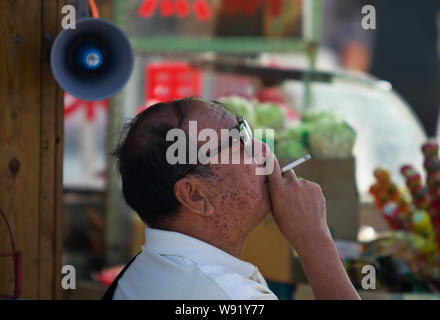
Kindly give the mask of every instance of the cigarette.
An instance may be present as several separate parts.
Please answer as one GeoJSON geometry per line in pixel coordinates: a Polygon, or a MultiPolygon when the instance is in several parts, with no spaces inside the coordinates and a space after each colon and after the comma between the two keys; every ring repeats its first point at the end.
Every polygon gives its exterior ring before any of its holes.
{"type": "Polygon", "coordinates": [[[297,166],[312,158],[311,157],[309,153],[301,158],[294,161],[285,166],[281,169],[282,173],[286,172],[291,169],[292,169],[297,166]]]}

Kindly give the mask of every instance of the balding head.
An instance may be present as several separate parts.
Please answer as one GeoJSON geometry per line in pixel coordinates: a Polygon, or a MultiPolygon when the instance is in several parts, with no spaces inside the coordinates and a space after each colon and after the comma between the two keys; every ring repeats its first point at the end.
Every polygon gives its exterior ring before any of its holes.
{"type": "MultiPolygon", "coordinates": [[[[189,121],[194,120],[207,127],[211,124],[219,125],[218,121],[208,120],[212,118],[222,119],[229,117],[230,122],[233,117],[221,104],[207,101],[205,102],[198,99],[187,98],[170,102],[159,103],[148,108],[139,114],[129,123],[124,127],[123,138],[114,153],[118,161],[122,182],[123,193],[127,202],[140,216],[144,222],[153,225],[160,220],[173,218],[177,214],[179,203],[174,195],[173,188],[175,183],[189,164],[180,164],[170,165],[166,158],[166,151],[173,141],[166,141],[166,135],[170,130],[178,128],[187,131],[189,121]]],[[[208,166],[199,166],[192,171],[192,173],[206,178],[213,175],[208,166]]]]}

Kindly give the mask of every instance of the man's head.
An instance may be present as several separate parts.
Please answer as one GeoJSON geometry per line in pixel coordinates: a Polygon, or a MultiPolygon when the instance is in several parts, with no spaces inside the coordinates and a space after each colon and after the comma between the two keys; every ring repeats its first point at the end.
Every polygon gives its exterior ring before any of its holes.
{"type": "MultiPolygon", "coordinates": [[[[187,136],[186,153],[192,137],[188,135],[190,121],[197,121],[197,133],[208,128],[216,131],[220,140],[221,130],[237,127],[237,118],[224,106],[218,102],[187,98],[165,103],[160,103],[150,107],[141,113],[129,124],[124,138],[115,153],[118,158],[124,196],[127,202],[149,226],[189,233],[203,238],[208,236],[229,238],[233,241],[243,238],[257,225],[270,210],[270,202],[266,177],[255,174],[255,168],[259,166],[254,159],[245,161],[246,154],[241,143],[235,143],[222,152],[229,152],[231,160],[234,154],[240,156],[240,164],[220,164],[220,154],[218,154],[218,165],[213,163],[193,165],[186,163],[170,164],[166,156],[168,148],[175,142],[166,140],[168,132],[173,129],[182,129],[187,136]]],[[[253,144],[263,144],[255,139],[253,144]]],[[[204,142],[197,142],[198,149],[204,142]]]]}

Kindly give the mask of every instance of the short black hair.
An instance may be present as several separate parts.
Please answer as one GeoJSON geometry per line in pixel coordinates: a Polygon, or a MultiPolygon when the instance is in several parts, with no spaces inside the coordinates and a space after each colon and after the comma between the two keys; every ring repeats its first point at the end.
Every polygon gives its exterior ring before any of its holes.
{"type": "MultiPolygon", "coordinates": [[[[189,98],[159,103],[146,109],[140,113],[132,120],[124,126],[119,145],[113,153],[118,162],[118,168],[121,178],[123,195],[128,205],[137,212],[141,219],[149,225],[153,226],[158,223],[176,218],[180,204],[174,194],[174,184],[180,179],[181,175],[191,164],[169,164],[166,158],[167,148],[175,142],[166,140],[166,136],[169,130],[181,127],[193,103],[204,103],[211,106],[221,107],[228,114],[228,110],[223,105],[215,101],[203,101],[189,98]]],[[[208,165],[200,165],[191,169],[191,173],[204,178],[212,179],[213,174],[208,165]]],[[[187,143],[189,137],[186,133],[187,143]]]]}

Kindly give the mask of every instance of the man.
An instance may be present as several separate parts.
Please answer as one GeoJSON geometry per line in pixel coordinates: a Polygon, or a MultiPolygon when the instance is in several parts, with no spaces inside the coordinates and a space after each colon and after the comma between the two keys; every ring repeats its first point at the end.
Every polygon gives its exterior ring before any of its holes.
{"type": "Polygon", "coordinates": [[[351,284],[340,261],[326,224],[325,201],[320,188],[317,184],[296,178],[293,172],[281,173],[279,164],[266,145],[254,139],[243,131],[246,122],[237,118],[219,103],[189,98],[155,105],[140,113],[129,126],[127,134],[115,154],[118,158],[124,196],[127,202],[148,225],[145,232],[146,241],[140,253],[124,272],[107,295],[115,299],[276,299],[256,267],[239,259],[241,249],[248,234],[271,212],[282,233],[297,250],[316,297],[326,299],[359,299],[358,295],[351,284]],[[237,128],[242,132],[240,139],[229,139],[227,145],[221,143],[218,152],[209,153],[209,164],[170,164],[167,151],[175,141],[167,141],[167,133],[174,129],[180,129],[189,134],[190,121],[197,121],[197,132],[210,128],[221,136],[221,130],[237,128]],[[220,156],[228,151],[230,158],[239,155],[239,164],[223,164],[212,160],[220,156]],[[264,166],[264,161],[273,163],[274,167],[270,175],[256,175],[256,169],[264,166]],[[248,153],[249,140],[257,150],[262,150],[259,155],[248,153]]]}

